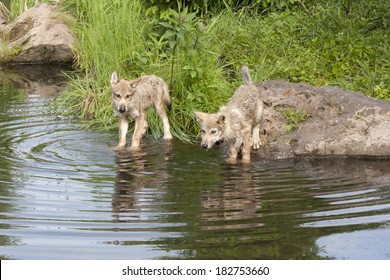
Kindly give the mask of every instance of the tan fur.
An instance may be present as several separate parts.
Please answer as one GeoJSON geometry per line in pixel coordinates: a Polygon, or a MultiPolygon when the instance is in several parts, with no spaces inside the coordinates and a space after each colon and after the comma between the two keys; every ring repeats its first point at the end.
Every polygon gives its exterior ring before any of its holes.
{"type": "Polygon", "coordinates": [[[241,147],[242,147],[242,161],[249,161],[251,148],[258,149],[261,144],[259,133],[263,110],[263,102],[258,88],[253,84],[250,76],[248,67],[244,66],[241,69],[245,84],[239,87],[229,102],[225,106],[221,107],[216,114],[209,114],[201,112],[194,112],[197,120],[202,128],[202,138],[201,147],[209,149],[215,144],[222,141],[227,144],[229,157],[235,160],[241,147]]]}
{"type": "Polygon", "coordinates": [[[168,87],[162,79],[154,75],[148,75],[142,76],[134,80],[126,80],[120,79],[116,71],[111,74],[111,92],[114,105],[114,109],[119,118],[119,142],[118,147],[124,147],[126,144],[126,137],[128,129],[128,117],[131,116],[135,121],[135,126],[131,147],[137,149],[140,145],[140,140],[146,133],[148,126],[146,119],[146,114],[149,107],[154,106],[162,121],[164,130],[164,139],[168,140],[172,139],[169,123],[164,105],[166,103],[169,109],[171,105],[171,100],[169,94],[168,87]]]}

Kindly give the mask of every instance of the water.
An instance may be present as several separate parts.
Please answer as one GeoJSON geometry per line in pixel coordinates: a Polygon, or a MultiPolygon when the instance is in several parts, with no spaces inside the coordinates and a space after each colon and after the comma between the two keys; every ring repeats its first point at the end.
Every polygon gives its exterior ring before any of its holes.
{"type": "Polygon", "coordinates": [[[114,152],[117,139],[116,132],[87,130],[77,119],[59,116],[49,110],[48,106],[59,89],[50,85],[33,89],[29,83],[26,90],[2,86],[0,106],[0,259],[329,259],[390,259],[390,161],[340,160],[286,160],[274,161],[258,159],[247,165],[227,163],[221,150],[216,149],[206,152],[198,146],[176,141],[168,144],[150,137],[145,138],[141,152],[114,152]]]}

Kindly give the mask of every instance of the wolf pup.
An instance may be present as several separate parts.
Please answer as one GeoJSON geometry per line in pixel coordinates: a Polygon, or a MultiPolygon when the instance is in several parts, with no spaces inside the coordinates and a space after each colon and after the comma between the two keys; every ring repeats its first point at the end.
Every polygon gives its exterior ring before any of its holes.
{"type": "Polygon", "coordinates": [[[201,112],[194,112],[197,120],[201,126],[202,130],[202,139],[201,144],[202,148],[209,149],[215,144],[223,141],[227,145],[229,158],[236,159],[239,151],[242,146],[242,161],[250,161],[250,154],[251,148],[258,149],[261,144],[259,133],[263,110],[263,102],[261,98],[260,90],[254,85],[250,76],[248,66],[243,66],[241,70],[245,84],[239,87],[229,102],[225,106],[221,107],[216,114],[209,114],[201,112]]]}
{"type": "Polygon", "coordinates": [[[132,139],[131,148],[139,148],[141,138],[146,134],[148,127],[146,119],[146,114],[149,107],[154,106],[162,121],[164,132],[164,139],[168,140],[172,139],[169,123],[164,105],[165,103],[170,111],[171,106],[171,101],[167,84],[160,78],[154,75],[145,75],[133,80],[126,80],[120,79],[116,71],[114,71],[111,76],[111,92],[114,105],[114,109],[119,118],[119,141],[118,148],[123,148],[126,144],[126,137],[128,129],[128,117],[131,116],[135,121],[135,127],[132,139]]]}

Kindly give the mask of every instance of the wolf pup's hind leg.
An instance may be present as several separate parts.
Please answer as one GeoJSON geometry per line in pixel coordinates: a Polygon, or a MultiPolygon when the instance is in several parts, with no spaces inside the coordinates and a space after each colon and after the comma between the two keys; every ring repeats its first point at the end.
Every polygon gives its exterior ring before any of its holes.
{"type": "Polygon", "coordinates": [[[165,140],[169,140],[173,139],[173,138],[170,131],[170,126],[169,121],[167,116],[166,111],[163,104],[160,104],[162,105],[156,107],[156,110],[161,119],[163,124],[164,134],[163,139],[165,140]]]}

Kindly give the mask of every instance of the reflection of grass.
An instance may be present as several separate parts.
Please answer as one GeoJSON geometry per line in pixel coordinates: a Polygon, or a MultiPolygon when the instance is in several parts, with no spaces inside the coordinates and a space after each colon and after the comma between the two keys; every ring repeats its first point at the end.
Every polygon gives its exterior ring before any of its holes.
{"type": "MultiPolygon", "coordinates": [[[[20,89],[15,88],[15,87],[12,81],[20,78],[13,74],[9,75],[5,70],[4,72],[0,73],[0,93],[3,99],[6,99],[7,101],[14,100],[23,100],[27,97],[27,93],[26,90],[20,89]]],[[[0,109],[7,108],[8,108],[8,102],[2,101],[4,102],[0,102],[0,109]]]]}
{"type": "Polygon", "coordinates": [[[286,128],[287,132],[290,132],[297,128],[299,124],[300,123],[306,120],[312,116],[298,109],[288,107],[290,108],[279,108],[275,110],[280,113],[285,119],[287,124],[286,123],[286,128]]]}

